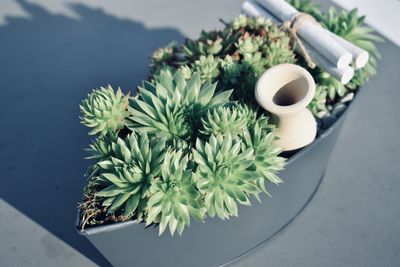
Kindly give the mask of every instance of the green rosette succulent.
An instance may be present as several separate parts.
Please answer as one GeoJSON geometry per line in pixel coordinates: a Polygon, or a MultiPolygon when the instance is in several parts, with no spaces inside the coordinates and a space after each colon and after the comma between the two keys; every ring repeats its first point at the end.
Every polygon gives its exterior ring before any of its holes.
{"type": "Polygon", "coordinates": [[[85,158],[87,159],[99,161],[100,161],[108,159],[112,154],[112,150],[111,143],[116,142],[118,137],[116,133],[113,132],[109,132],[105,135],[103,135],[96,138],[95,139],[89,146],[90,147],[85,150],[91,155],[87,157],[85,158]]]}
{"type": "Polygon", "coordinates": [[[119,88],[115,93],[113,89],[110,85],[107,87],[93,90],[93,92],[89,94],[87,98],[83,100],[80,109],[82,114],[81,118],[81,123],[94,129],[88,133],[91,135],[97,134],[104,135],[108,132],[117,131],[124,127],[124,120],[128,115],[127,109],[128,105],[128,99],[129,95],[124,96],[119,88]]]}
{"type": "Polygon", "coordinates": [[[272,42],[267,46],[265,46],[266,64],[267,68],[269,68],[276,65],[286,63],[295,63],[295,55],[292,49],[289,44],[290,39],[286,36],[279,39],[274,42],[272,42]]]}
{"type": "MultiPolygon", "coordinates": [[[[283,169],[285,161],[285,158],[277,156],[282,152],[282,149],[273,144],[276,138],[273,132],[273,128],[267,123],[267,117],[260,117],[256,122],[243,132],[240,136],[242,143],[242,150],[252,149],[254,157],[253,164],[255,168],[255,176],[257,177],[256,184],[260,190],[268,194],[264,183],[267,181],[277,184],[284,182],[275,174],[283,169]]],[[[253,195],[258,198],[258,193],[253,195]]]]}
{"type": "Polygon", "coordinates": [[[329,73],[322,71],[316,76],[317,86],[319,87],[325,91],[329,100],[331,101],[335,100],[336,97],[341,97],[345,96],[349,89],[338,80],[330,75],[329,73]]]}
{"type": "Polygon", "coordinates": [[[317,85],[314,97],[310,103],[308,107],[308,109],[312,112],[315,117],[320,117],[320,114],[325,112],[327,111],[326,104],[326,100],[328,91],[325,87],[321,85],[317,85]]]}
{"type": "Polygon", "coordinates": [[[262,17],[248,17],[242,14],[233,19],[231,23],[227,25],[227,28],[234,31],[235,32],[240,32],[244,35],[249,34],[253,34],[257,35],[264,36],[269,32],[274,25],[271,21],[266,19],[262,17]]]}
{"type": "Polygon", "coordinates": [[[160,70],[168,66],[172,66],[172,67],[176,68],[187,63],[187,60],[184,53],[181,52],[180,45],[176,42],[170,42],[167,46],[159,48],[155,51],[153,53],[150,58],[150,66],[153,74],[159,74],[160,70]]]}
{"type": "Polygon", "coordinates": [[[243,56],[244,60],[251,60],[254,56],[254,54],[258,53],[260,46],[262,46],[263,45],[265,40],[260,36],[246,36],[246,35],[239,39],[238,43],[236,45],[237,48],[239,53],[243,56]]]}
{"type": "Polygon", "coordinates": [[[231,21],[231,26],[234,30],[238,30],[242,28],[246,27],[246,26],[248,22],[248,17],[245,15],[242,14],[233,19],[232,23],[231,21]]]}
{"type": "Polygon", "coordinates": [[[174,50],[178,47],[178,44],[176,42],[172,42],[167,45],[167,46],[159,48],[155,51],[153,53],[151,57],[151,62],[154,64],[162,64],[168,62],[170,62],[173,58],[174,54],[174,50]]]}
{"type": "Polygon", "coordinates": [[[184,77],[183,78],[187,80],[191,79],[192,75],[193,74],[191,69],[190,67],[186,65],[181,65],[183,66],[179,67],[177,71],[181,73],[180,74],[184,77]]]}
{"type": "Polygon", "coordinates": [[[91,144],[90,143],[89,148],[85,149],[87,153],[88,151],[89,156],[85,159],[93,160],[97,163],[94,164],[89,166],[89,167],[86,173],[87,176],[91,176],[95,174],[98,169],[97,162],[100,162],[109,159],[113,154],[112,147],[112,143],[116,142],[118,138],[117,134],[113,132],[108,132],[107,134],[99,136],[93,140],[91,144]]]}
{"type": "Polygon", "coordinates": [[[238,38],[238,34],[231,31],[219,31],[216,30],[212,31],[202,31],[199,38],[195,40],[187,39],[185,43],[182,46],[182,50],[190,62],[196,60],[201,56],[206,56],[210,55],[217,56],[220,54],[225,54],[229,52],[232,48],[233,44],[238,38]]]}
{"type": "Polygon", "coordinates": [[[204,142],[199,139],[196,143],[196,149],[193,150],[193,156],[194,160],[198,165],[196,172],[195,171],[197,188],[204,196],[204,202],[209,216],[213,217],[216,215],[222,219],[226,219],[232,216],[238,216],[238,210],[237,203],[250,205],[249,194],[256,194],[260,191],[254,183],[256,176],[254,175],[253,164],[254,157],[252,148],[241,150],[241,144],[240,140],[228,134],[226,135],[211,135],[208,142],[204,142]]]}
{"type": "Polygon", "coordinates": [[[164,161],[161,167],[161,172],[158,178],[154,179],[149,190],[149,199],[147,205],[147,215],[146,224],[159,223],[159,234],[162,234],[168,225],[172,236],[176,230],[181,235],[185,227],[190,225],[190,215],[198,220],[203,222],[204,210],[204,206],[201,200],[201,196],[196,187],[195,181],[192,176],[192,171],[188,166],[188,154],[185,155],[181,149],[177,151],[170,151],[166,153],[164,161]]]}
{"type": "Polygon", "coordinates": [[[194,73],[192,77],[187,81],[179,71],[174,74],[169,70],[162,70],[159,76],[155,76],[153,82],[144,82],[142,87],[139,87],[139,93],[136,98],[131,98],[129,110],[130,115],[125,124],[133,131],[138,131],[145,132],[152,136],[162,137],[168,140],[181,139],[179,140],[190,141],[193,135],[195,128],[196,120],[209,109],[228,103],[231,91],[224,91],[216,94],[216,83],[207,82],[202,85],[199,73],[194,73]]]}
{"type": "Polygon", "coordinates": [[[228,84],[235,84],[239,81],[241,73],[242,67],[238,60],[234,61],[232,57],[228,54],[225,58],[220,60],[220,64],[222,72],[221,78],[223,83],[228,84]]]}
{"type": "Polygon", "coordinates": [[[185,44],[182,47],[187,56],[191,58],[196,58],[202,55],[215,55],[221,52],[224,47],[223,42],[224,44],[223,33],[220,31],[209,31],[211,32],[202,31],[199,38],[195,41],[187,39],[185,44]]]}
{"type": "Polygon", "coordinates": [[[249,114],[249,109],[245,108],[241,105],[233,105],[229,106],[224,106],[218,107],[208,111],[201,119],[202,125],[202,130],[199,131],[205,135],[216,135],[220,134],[224,135],[226,134],[230,134],[234,136],[239,134],[243,132],[247,125],[249,114]]]}
{"type": "Polygon", "coordinates": [[[210,55],[206,56],[200,56],[200,58],[194,62],[193,67],[194,70],[200,73],[200,78],[201,76],[202,81],[211,81],[218,76],[220,72],[219,69],[219,62],[217,58],[216,57],[215,59],[213,55],[210,55]]]}
{"type": "Polygon", "coordinates": [[[97,163],[100,169],[98,176],[93,180],[98,184],[101,189],[96,193],[96,196],[102,198],[102,205],[106,208],[108,213],[120,212],[126,217],[131,217],[135,213],[138,220],[141,220],[147,201],[147,191],[150,186],[151,182],[159,173],[164,154],[165,141],[154,139],[150,140],[146,134],[138,134],[132,133],[124,139],[119,138],[111,144],[112,156],[108,159],[97,163]]]}

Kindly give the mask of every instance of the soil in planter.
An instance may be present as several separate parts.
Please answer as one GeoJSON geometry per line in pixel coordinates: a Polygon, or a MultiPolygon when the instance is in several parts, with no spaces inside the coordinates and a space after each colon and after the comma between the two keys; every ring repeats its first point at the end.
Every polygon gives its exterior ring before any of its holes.
{"type": "Polygon", "coordinates": [[[96,225],[103,225],[126,221],[132,219],[132,217],[126,217],[118,213],[114,214],[107,214],[106,207],[102,206],[100,198],[96,197],[97,190],[96,189],[96,185],[90,180],[84,190],[84,197],[83,201],[79,204],[78,208],[80,209],[81,213],[80,224],[79,226],[82,231],[86,228],[96,225]]]}

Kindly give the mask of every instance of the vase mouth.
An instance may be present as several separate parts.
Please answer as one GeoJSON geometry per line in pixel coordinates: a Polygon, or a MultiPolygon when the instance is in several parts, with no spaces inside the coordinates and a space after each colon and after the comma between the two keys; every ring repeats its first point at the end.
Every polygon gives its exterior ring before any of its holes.
{"type": "Polygon", "coordinates": [[[295,64],[280,64],[269,69],[263,73],[257,82],[255,90],[255,96],[258,103],[265,109],[272,113],[280,114],[296,112],[307,107],[313,98],[315,93],[315,83],[313,78],[307,70],[295,64]]]}

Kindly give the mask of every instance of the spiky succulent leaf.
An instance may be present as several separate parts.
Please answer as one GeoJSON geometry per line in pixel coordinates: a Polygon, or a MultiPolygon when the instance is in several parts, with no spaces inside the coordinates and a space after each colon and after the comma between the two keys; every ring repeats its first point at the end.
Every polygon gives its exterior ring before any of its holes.
{"type": "Polygon", "coordinates": [[[201,132],[206,135],[230,134],[234,136],[244,131],[247,125],[247,121],[249,109],[246,108],[241,105],[232,105],[230,106],[224,106],[218,107],[208,111],[201,119],[202,124],[202,128],[201,132]]]}
{"type": "Polygon", "coordinates": [[[237,60],[235,62],[233,59],[230,55],[228,55],[222,60],[221,58],[220,63],[222,71],[222,81],[226,84],[236,84],[240,78],[242,66],[240,64],[237,60]]]}
{"type": "Polygon", "coordinates": [[[231,27],[235,30],[239,30],[241,28],[247,27],[246,26],[248,22],[248,17],[245,15],[242,14],[233,19],[231,23],[231,27]]]}
{"type": "Polygon", "coordinates": [[[85,150],[91,155],[87,157],[85,158],[98,161],[102,161],[108,159],[112,154],[112,143],[117,141],[118,135],[114,132],[109,132],[105,135],[103,135],[96,138],[95,139],[89,146],[90,147],[85,150]]]}
{"type": "Polygon", "coordinates": [[[126,123],[129,128],[133,131],[140,131],[145,132],[153,136],[164,137],[169,140],[177,139],[188,140],[192,137],[193,125],[198,118],[209,109],[227,103],[230,95],[232,91],[225,91],[215,94],[216,84],[208,82],[202,85],[199,73],[194,73],[192,77],[188,80],[184,78],[181,72],[175,72],[175,74],[168,70],[162,70],[159,76],[155,76],[153,82],[146,82],[140,87],[138,96],[130,99],[130,105],[129,109],[130,115],[126,123]]]}
{"type": "Polygon", "coordinates": [[[151,57],[151,60],[152,64],[160,64],[171,61],[172,59],[174,54],[174,50],[177,48],[178,44],[176,42],[172,42],[167,45],[167,46],[159,48],[155,51],[153,53],[151,57]]]}
{"type": "Polygon", "coordinates": [[[193,66],[194,70],[200,73],[200,78],[201,76],[202,81],[211,81],[219,75],[219,62],[213,55],[209,55],[207,56],[200,56],[200,58],[199,59],[195,61],[193,66]]]}
{"type": "Polygon", "coordinates": [[[310,103],[308,107],[308,109],[312,112],[315,117],[321,117],[318,115],[322,113],[320,112],[324,112],[327,110],[326,105],[326,99],[328,92],[324,86],[322,85],[317,85],[314,97],[312,101],[310,103]]]}
{"type": "Polygon", "coordinates": [[[265,46],[266,61],[265,65],[266,63],[267,68],[280,64],[287,63],[294,63],[295,61],[295,55],[292,49],[289,44],[289,38],[286,36],[274,42],[272,42],[267,46],[265,46]]]}
{"type": "Polygon", "coordinates": [[[266,118],[264,117],[256,121],[254,125],[245,130],[241,136],[242,142],[242,150],[251,149],[254,151],[254,160],[255,172],[257,176],[257,186],[262,190],[267,193],[265,186],[265,181],[267,180],[275,184],[282,183],[282,180],[275,174],[279,171],[282,170],[285,162],[285,158],[277,156],[283,151],[273,143],[276,137],[272,131],[273,127],[267,124],[266,118]]]}
{"type": "MultiPolygon", "coordinates": [[[[242,36],[245,36],[249,34],[253,34],[257,36],[269,37],[271,33],[272,28],[278,28],[268,18],[268,20],[262,17],[248,17],[244,15],[239,15],[238,17],[234,18],[232,22],[226,27],[230,29],[235,32],[241,32],[242,36]]],[[[270,37],[274,37],[276,36],[272,36],[270,37]]]]}
{"type": "Polygon", "coordinates": [[[185,65],[181,65],[183,66],[179,67],[177,71],[181,73],[181,75],[185,78],[183,79],[189,80],[192,76],[192,71],[189,66],[185,65]]]}
{"type": "Polygon", "coordinates": [[[103,199],[102,203],[107,209],[108,213],[123,212],[124,216],[131,217],[135,212],[138,220],[142,218],[147,199],[146,194],[151,182],[159,173],[161,164],[163,159],[165,144],[164,140],[149,139],[146,134],[138,134],[132,133],[124,139],[119,138],[111,144],[112,155],[109,159],[99,162],[97,165],[101,168],[100,173],[94,180],[103,188],[97,192],[97,196],[103,199]]]}
{"type": "Polygon", "coordinates": [[[182,45],[182,50],[185,54],[187,58],[191,61],[197,60],[201,56],[206,56],[210,55],[217,56],[220,54],[224,54],[228,52],[232,48],[233,44],[236,40],[238,34],[234,34],[233,32],[224,30],[225,31],[202,31],[198,39],[194,40],[187,39],[184,45],[182,45]]]}
{"type": "Polygon", "coordinates": [[[204,206],[200,198],[201,196],[196,187],[195,181],[192,176],[192,170],[188,168],[188,155],[184,154],[182,150],[170,151],[166,153],[164,161],[161,167],[161,171],[160,176],[152,181],[149,191],[149,200],[147,204],[147,225],[154,223],[159,223],[159,234],[161,235],[168,225],[172,236],[176,230],[181,235],[186,225],[190,225],[190,215],[198,220],[203,222],[204,210],[204,206]]]}
{"type": "Polygon", "coordinates": [[[329,73],[323,71],[318,74],[316,78],[319,89],[325,91],[330,100],[334,100],[337,96],[342,97],[348,92],[348,88],[344,85],[338,80],[330,75],[329,73]]]}
{"type": "Polygon", "coordinates": [[[93,140],[93,141],[86,150],[89,154],[89,156],[85,158],[93,161],[94,159],[95,163],[89,166],[87,171],[85,175],[91,177],[96,174],[97,170],[98,172],[99,167],[97,163],[108,159],[113,155],[112,148],[112,143],[117,141],[118,135],[114,132],[109,132],[105,135],[99,136],[93,140]]]}
{"type": "Polygon", "coordinates": [[[159,48],[151,55],[150,60],[150,66],[153,74],[158,74],[160,70],[168,66],[172,66],[170,67],[176,68],[187,63],[186,58],[184,54],[181,50],[179,44],[175,42],[170,42],[167,46],[159,48]]]}
{"type": "Polygon", "coordinates": [[[248,36],[246,35],[239,39],[238,43],[235,44],[237,48],[239,53],[242,55],[245,60],[250,60],[257,51],[258,53],[260,46],[262,46],[263,45],[265,40],[260,36],[248,36]]]}
{"type": "Polygon", "coordinates": [[[228,134],[224,136],[220,135],[215,136],[211,135],[208,142],[204,142],[199,139],[196,144],[196,148],[193,152],[194,161],[198,164],[196,172],[196,183],[199,190],[204,196],[204,200],[208,213],[212,218],[216,215],[222,219],[226,219],[230,216],[237,216],[238,212],[237,203],[250,205],[249,194],[258,194],[259,190],[254,183],[255,176],[252,167],[254,158],[252,149],[241,150],[241,141],[228,134]]]}
{"type": "Polygon", "coordinates": [[[82,114],[81,118],[81,123],[89,127],[94,129],[88,133],[91,135],[98,134],[104,135],[108,132],[113,131],[117,131],[124,127],[124,119],[128,116],[127,108],[129,95],[124,96],[119,88],[116,93],[110,85],[107,87],[102,87],[99,89],[95,89],[92,93],[88,94],[87,98],[83,100],[80,109],[82,114]]]}
{"type": "Polygon", "coordinates": [[[206,56],[209,55],[215,55],[219,53],[223,48],[223,41],[222,37],[223,35],[221,31],[209,31],[211,32],[202,31],[199,39],[193,40],[187,39],[185,44],[182,47],[183,51],[185,52],[187,56],[192,58],[196,58],[202,55],[206,56]]]}

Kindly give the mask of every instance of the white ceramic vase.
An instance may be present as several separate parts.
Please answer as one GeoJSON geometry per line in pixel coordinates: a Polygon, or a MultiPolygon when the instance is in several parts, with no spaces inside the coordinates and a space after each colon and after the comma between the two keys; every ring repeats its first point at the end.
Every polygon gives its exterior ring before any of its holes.
{"type": "Polygon", "coordinates": [[[315,83],[310,73],[305,69],[297,65],[291,64],[280,64],[269,69],[261,76],[256,85],[255,92],[255,96],[260,106],[273,114],[278,120],[278,125],[276,134],[279,139],[274,143],[285,151],[295,150],[310,144],[315,138],[317,129],[314,115],[306,108],[313,98],[315,93],[315,83]]]}

